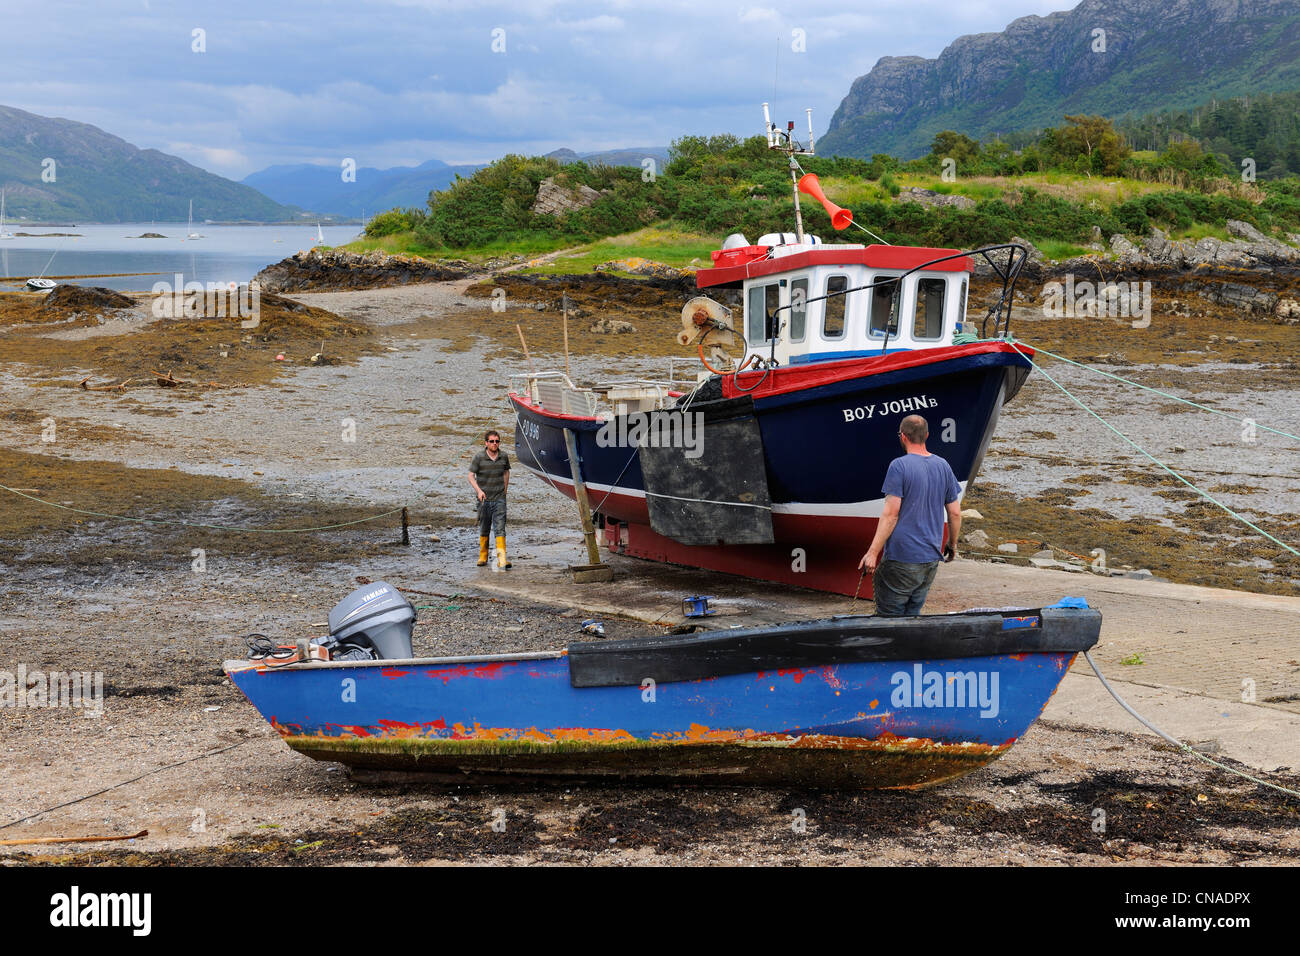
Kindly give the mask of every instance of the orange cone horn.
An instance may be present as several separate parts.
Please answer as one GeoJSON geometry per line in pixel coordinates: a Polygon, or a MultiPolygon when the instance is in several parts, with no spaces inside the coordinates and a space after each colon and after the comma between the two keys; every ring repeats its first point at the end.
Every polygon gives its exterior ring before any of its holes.
{"type": "Polygon", "coordinates": [[[838,231],[846,228],[853,220],[852,212],[833,203],[826,197],[815,174],[806,174],[798,180],[798,190],[812,197],[820,202],[830,217],[834,229],[838,231]]]}

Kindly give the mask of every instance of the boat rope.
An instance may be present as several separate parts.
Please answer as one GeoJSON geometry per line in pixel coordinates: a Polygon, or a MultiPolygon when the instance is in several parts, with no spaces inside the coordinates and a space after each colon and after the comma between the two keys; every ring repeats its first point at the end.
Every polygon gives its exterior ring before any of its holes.
{"type": "Polygon", "coordinates": [[[1300,550],[1280,540],[1179,474],[1167,465],[1148,452],[1091,408],[1050,375],[1019,348],[1016,341],[1008,337],[1005,341],[1059,390],[1116,435],[1173,477],[1202,497],[1215,505],[1235,519],[1269,540],[1294,556],[1300,557],[1300,550]]]}
{"type": "Polygon", "coordinates": [[[40,810],[27,816],[0,825],[0,830],[35,818],[49,812],[79,803],[138,781],[154,774],[231,750],[250,742],[257,738],[248,738],[231,745],[194,756],[146,772],[135,777],[72,800],[40,810]]]}
{"type": "MultiPolygon", "coordinates": [[[[1065,357],[1022,339],[1017,341],[1024,341],[1038,352],[1067,363],[1099,374],[1131,386],[1146,390],[1204,411],[1208,412],[1298,441],[1300,441],[1300,436],[1257,423],[1255,420],[1240,417],[1170,393],[1122,377],[1065,357]]],[[[965,344],[957,341],[954,336],[954,344],[965,344]]]]}
{"type": "Polygon", "coordinates": [[[652,492],[647,490],[645,493],[647,497],[661,498],[692,503],[698,503],[724,505],[738,507],[748,507],[763,510],[772,511],[771,506],[753,503],[685,497],[652,492]]]}
{"type": "MultiPolygon", "coordinates": [[[[43,499],[0,483],[0,490],[54,509],[95,517],[142,524],[241,533],[291,534],[310,533],[349,527],[374,521],[400,514],[409,504],[380,513],[349,521],[331,524],[298,528],[271,528],[223,525],[129,516],[74,507],[43,499]]],[[[454,458],[425,484],[431,485],[439,480],[460,458],[454,458]]],[[[422,497],[431,493],[432,488],[418,492],[422,497]]]]}
{"type": "Polygon", "coordinates": [[[1237,775],[1264,787],[1270,788],[1291,796],[1300,798],[1300,791],[1293,790],[1256,777],[1237,769],[1214,760],[1173,737],[1140,715],[1119,695],[1102,674],[1088,651],[1084,650],[1084,656],[1103,686],[1126,711],[1143,725],[1178,749],[1218,768],[1237,775]]]}
{"type": "Polygon", "coordinates": [[[36,503],[60,510],[90,516],[144,524],[246,533],[302,533],[335,529],[368,522],[400,513],[402,509],[398,508],[379,514],[351,521],[328,525],[304,528],[274,528],[242,527],[135,517],[96,511],[69,506],[39,498],[0,483],[0,489],[36,503]]]}

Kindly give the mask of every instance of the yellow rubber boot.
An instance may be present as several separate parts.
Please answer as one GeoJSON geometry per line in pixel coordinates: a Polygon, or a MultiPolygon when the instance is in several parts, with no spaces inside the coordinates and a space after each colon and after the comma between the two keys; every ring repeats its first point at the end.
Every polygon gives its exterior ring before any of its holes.
{"type": "Polygon", "coordinates": [[[480,548],[479,557],[477,563],[478,567],[486,566],[488,561],[488,546],[489,538],[486,536],[480,536],[480,548]]]}
{"type": "Polygon", "coordinates": [[[508,569],[512,567],[511,563],[507,560],[505,542],[504,536],[496,536],[497,570],[501,570],[508,569]]]}

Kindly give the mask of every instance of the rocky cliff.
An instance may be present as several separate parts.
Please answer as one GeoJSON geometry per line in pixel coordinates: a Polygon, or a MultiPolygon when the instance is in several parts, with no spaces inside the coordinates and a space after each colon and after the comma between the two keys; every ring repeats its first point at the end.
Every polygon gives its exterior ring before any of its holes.
{"type": "Polygon", "coordinates": [[[1003,32],[960,36],[935,59],[912,56],[883,56],[869,73],[855,80],[818,145],[819,153],[866,157],[885,152],[907,158],[925,153],[935,133],[950,128],[977,137],[1060,124],[1065,113],[1097,113],[1110,116],[1195,105],[1211,98],[1300,89],[1300,0],[1084,0],[1071,10],[1014,20],[1003,32]]]}

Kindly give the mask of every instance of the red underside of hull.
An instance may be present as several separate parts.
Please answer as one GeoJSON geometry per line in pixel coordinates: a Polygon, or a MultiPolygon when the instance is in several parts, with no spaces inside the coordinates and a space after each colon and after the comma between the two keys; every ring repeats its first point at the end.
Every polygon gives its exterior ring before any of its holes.
{"type": "Polygon", "coordinates": [[[870,542],[859,545],[858,536],[809,538],[805,544],[782,543],[763,545],[737,545],[715,546],[684,545],[656,533],[649,526],[637,524],[615,525],[611,521],[605,528],[605,545],[609,551],[634,557],[739,575],[749,578],[844,594],[869,599],[873,596],[871,577],[862,575],[858,565],[870,542]]]}
{"type": "MultiPolygon", "coordinates": [[[[773,531],[777,543],[761,545],[729,545],[713,546],[685,545],[652,531],[644,499],[635,496],[589,491],[590,502],[607,518],[601,541],[609,552],[633,557],[739,575],[745,577],[870,599],[873,595],[871,578],[862,576],[858,564],[871,542],[878,522],[876,518],[780,514],[773,514],[773,531]]],[[[557,489],[573,498],[572,487],[556,483],[557,489]]]]}

